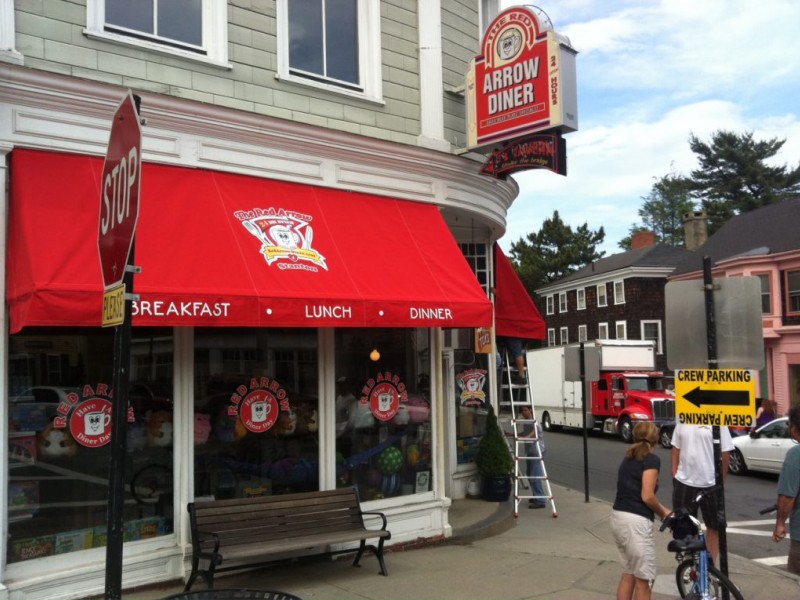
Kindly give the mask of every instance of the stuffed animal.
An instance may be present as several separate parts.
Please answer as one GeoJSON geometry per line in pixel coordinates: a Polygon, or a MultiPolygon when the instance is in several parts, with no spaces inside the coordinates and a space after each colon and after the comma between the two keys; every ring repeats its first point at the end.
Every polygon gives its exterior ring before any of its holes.
{"type": "Polygon", "coordinates": [[[277,430],[278,434],[286,436],[294,434],[297,427],[298,419],[296,412],[290,409],[289,411],[282,411],[278,419],[277,426],[277,430]]]}
{"type": "Polygon", "coordinates": [[[172,445],[173,437],[173,431],[172,414],[168,411],[155,411],[150,415],[147,425],[147,437],[148,445],[152,447],[167,447],[172,445]]]}
{"type": "Polygon", "coordinates": [[[223,408],[218,414],[215,420],[213,430],[218,441],[225,442],[231,442],[238,441],[247,435],[247,430],[238,415],[228,415],[227,408],[223,408]]]}
{"type": "Polygon", "coordinates": [[[51,421],[37,436],[38,450],[38,456],[45,459],[53,459],[73,457],[77,451],[77,445],[69,430],[65,428],[55,428],[51,421]]]}
{"type": "Polygon", "coordinates": [[[194,418],[194,443],[196,446],[205,444],[208,440],[210,435],[211,429],[210,415],[203,413],[195,413],[194,418]]]}

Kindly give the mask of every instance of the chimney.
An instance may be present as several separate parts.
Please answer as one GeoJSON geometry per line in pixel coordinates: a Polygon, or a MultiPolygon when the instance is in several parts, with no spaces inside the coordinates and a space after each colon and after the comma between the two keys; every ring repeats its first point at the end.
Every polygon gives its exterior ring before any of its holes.
{"type": "Polygon", "coordinates": [[[631,249],[635,250],[656,245],[656,236],[654,232],[648,230],[644,230],[633,234],[631,241],[631,249]]]}
{"type": "Polygon", "coordinates": [[[691,251],[695,250],[705,243],[708,238],[707,221],[707,214],[703,211],[692,211],[684,214],[683,216],[685,243],[685,248],[691,251]]]}

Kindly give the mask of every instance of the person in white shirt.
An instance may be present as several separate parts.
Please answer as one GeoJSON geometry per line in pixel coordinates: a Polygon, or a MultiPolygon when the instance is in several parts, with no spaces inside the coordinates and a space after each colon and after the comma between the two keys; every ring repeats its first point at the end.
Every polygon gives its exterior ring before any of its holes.
{"type": "MultiPolygon", "coordinates": [[[[699,491],[713,487],[716,483],[716,474],[714,462],[713,433],[711,426],[697,425],[688,425],[677,423],[672,436],[672,441],[673,511],[685,507],[694,499],[699,491]]],[[[699,504],[706,527],[706,543],[715,563],[718,561],[719,545],[720,502],[722,490],[718,490],[706,497],[699,504]]],[[[720,427],[720,444],[722,476],[726,477],[730,453],[734,448],[728,427],[720,427]]]]}

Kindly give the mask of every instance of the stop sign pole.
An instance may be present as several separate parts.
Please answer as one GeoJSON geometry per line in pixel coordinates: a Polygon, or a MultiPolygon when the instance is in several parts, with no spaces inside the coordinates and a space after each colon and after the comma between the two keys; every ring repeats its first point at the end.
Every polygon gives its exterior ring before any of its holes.
{"type": "Polygon", "coordinates": [[[129,91],[122,100],[113,118],[106,158],[102,174],[98,239],[98,249],[105,290],[103,304],[103,326],[114,326],[112,421],[111,450],[109,461],[109,495],[108,502],[105,595],[105,600],[119,600],[122,596],[122,578],[124,522],[126,433],[128,406],[132,302],[133,298],[133,275],[137,270],[133,265],[135,229],[138,221],[141,172],[141,125],[139,115],[139,98],[129,91]]]}

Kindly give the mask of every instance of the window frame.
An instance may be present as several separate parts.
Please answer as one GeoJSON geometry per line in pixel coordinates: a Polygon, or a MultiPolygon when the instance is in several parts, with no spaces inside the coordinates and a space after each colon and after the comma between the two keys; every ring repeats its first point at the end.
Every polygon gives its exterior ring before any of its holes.
{"type": "Polygon", "coordinates": [[[567,313],[568,309],[567,292],[559,292],[558,305],[559,303],[559,313],[567,313]]]}
{"type": "Polygon", "coordinates": [[[602,322],[598,324],[598,339],[609,339],[609,329],[608,322],[602,322]],[[603,334],[603,330],[606,332],[603,334]]]}
{"type": "Polygon", "coordinates": [[[546,296],[546,315],[553,315],[555,312],[555,299],[553,294],[546,296]]]}
{"type": "Polygon", "coordinates": [[[642,340],[651,340],[656,342],[656,353],[659,355],[663,354],[663,343],[662,324],[660,320],[642,320],[640,323],[640,336],[642,340]],[[645,332],[646,325],[656,325],[658,331],[656,339],[646,337],[645,332]]]}
{"type": "Polygon", "coordinates": [[[559,332],[559,341],[560,345],[567,345],[569,342],[569,327],[560,327],[559,332]]]}
{"type": "Polygon", "coordinates": [[[773,299],[772,288],[772,273],[768,271],[766,272],[754,272],[753,275],[759,278],[761,289],[760,288],[761,306],[761,315],[772,315],[774,311],[772,299],[773,299]],[[765,313],[764,309],[764,305],[765,299],[769,308],[765,313]],[[766,279],[766,291],[764,291],[764,282],[766,279]]]}
{"type": "Polygon", "coordinates": [[[624,280],[616,280],[613,282],[614,304],[616,305],[625,304],[625,289],[624,280]]]}
{"type": "Polygon", "coordinates": [[[800,285],[795,289],[791,289],[789,279],[791,275],[795,274],[798,278],[798,283],[800,284],[800,269],[794,269],[788,270],[784,271],[786,316],[800,316],[800,285]],[[797,296],[798,302],[798,306],[797,310],[792,310],[792,299],[797,296]]]}
{"type": "Polygon", "coordinates": [[[588,342],[588,332],[587,325],[578,325],[578,342],[588,342]]]}
{"type": "Polygon", "coordinates": [[[228,59],[228,0],[201,0],[203,29],[202,34],[203,43],[196,52],[189,49],[189,44],[180,47],[160,42],[155,39],[144,39],[114,31],[105,31],[105,0],[86,0],[87,24],[83,32],[87,37],[155,52],[228,69],[233,68],[228,59]]]}
{"type": "Polygon", "coordinates": [[[556,346],[556,342],[555,329],[550,327],[547,331],[548,339],[548,347],[552,347],[556,346]]]}
{"type": "Polygon", "coordinates": [[[608,306],[607,289],[607,283],[597,284],[597,307],[604,307],[608,306]],[[602,303],[600,302],[602,297],[602,303]],[[602,289],[602,294],[600,293],[602,289]]]}
{"type": "Polygon", "coordinates": [[[624,340],[628,339],[627,336],[627,320],[615,321],[615,339],[624,340]],[[619,334],[620,330],[620,326],[622,329],[622,335],[621,338],[619,334]]]}
{"type": "Polygon", "coordinates": [[[576,291],[576,302],[577,310],[586,310],[586,292],[585,288],[577,288],[576,291]]]}
{"type": "Polygon", "coordinates": [[[382,74],[381,17],[379,0],[357,0],[359,46],[358,51],[359,83],[356,89],[332,83],[334,79],[326,79],[320,75],[318,80],[292,73],[289,61],[289,43],[288,0],[276,0],[277,48],[277,66],[276,79],[303,86],[315,88],[342,95],[349,96],[376,103],[383,104],[382,87],[382,74]]]}

